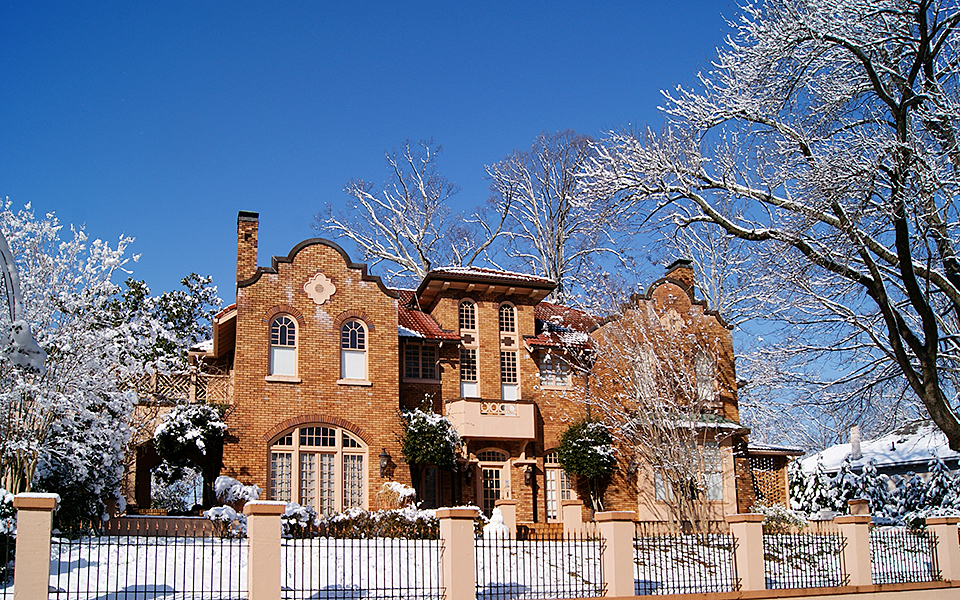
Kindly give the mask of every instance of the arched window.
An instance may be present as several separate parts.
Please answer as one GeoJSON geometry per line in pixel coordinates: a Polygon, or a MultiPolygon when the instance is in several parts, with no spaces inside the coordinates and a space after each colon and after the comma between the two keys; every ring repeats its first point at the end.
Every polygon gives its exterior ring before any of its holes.
{"type": "Polygon", "coordinates": [[[715,367],[713,358],[707,352],[700,352],[696,354],[694,361],[694,367],[696,378],[697,401],[703,403],[712,402],[715,398],[715,367]]]}
{"type": "Polygon", "coordinates": [[[502,304],[499,308],[499,329],[501,333],[516,333],[516,314],[514,306],[507,304],[502,304]]]}
{"type": "Polygon", "coordinates": [[[476,304],[470,300],[464,300],[459,306],[459,330],[477,331],[476,304]]]}
{"type": "Polygon", "coordinates": [[[341,379],[363,380],[367,379],[367,359],[366,328],[360,320],[349,320],[342,325],[341,330],[341,379]]]}
{"type": "Polygon", "coordinates": [[[353,507],[365,508],[367,501],[365,492],[367,476],[365,465],[367,458],[367,447],[357,436],[345,430],[327,425],[302,425],[275,438],[270,447],[270,467],[269,498],[311,506],[321,514],[327,515],[353,507]]]}
{"type": "Polygon", "coordinates": [[[270,357],[269,374],[274,375],[295,376],[297,372],[296,347],[296,321],[288,315],[280,315],[271,322],[270,347],[270,357]]]}

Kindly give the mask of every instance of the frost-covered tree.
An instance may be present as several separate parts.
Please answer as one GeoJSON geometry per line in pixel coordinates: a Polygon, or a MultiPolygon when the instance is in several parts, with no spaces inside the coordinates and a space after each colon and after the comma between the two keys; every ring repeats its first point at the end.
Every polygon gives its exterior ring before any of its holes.
{"type": "MultiPolygon", "coordinates": [[[[37,219],[29,207],[15,213],[6,202],[0,214],[0,223],[20,275],[24,317],[47,356],[43,373],[12,363],[6,353],[0,353],[0,463],[3,487],[12,491],[51,491],[61,494],[60,521],[76,516],[97,517],[118,497],[124,447],[131,433],[127,422],[136,398],[132,392],[118,390],[117,379],[144,367],[129,357],[153,343],[153,337],[142,333],[151,329],[134,319],[119,323],[111,321],[108,307],[118,289],[110,280],[128,259],[123,255],[131,239],[122,237],[114,247],[99,240],[89,241],[82,230],[71,229],[64,235],[63,227],[51,213],[37,219]]],[[[10,326],[6,311],[0,311],[0,331],[8,331],[10,326]]]]}
{"type": "Polygon", "coordinates": [[[952,506],[956,492],[956,479],[942,459],[938,456],[935,460],[931,461],[928,467],[929,477],[925,482],[925,489],[923,495],[923,506],[932,508],[952,506]]]}
{"type": "Polygon", "coordinates": [[[418,281],[432,268],[446,265],[469,266],[489,247],[502,229],[509,205],[488,213],[469,216],[455,215],[451,212],[451,201],[459,189],[439,172],[436,160],[442,148],[431,141],[411,142],[407,140],[401,150],[385,153],[389,179],[382,185],[359,179],[351,180],[344,189],[355,202],[348,213],[335,213],[331,204],[315,216],[314,226],[317,230],[351,240],[361,252],[365,260],[375,265],[385,263],[388,279],[412,278],[418,281]]]}
{"type": "Polygon", "coordinates": [[[550,279],[557,284],[550,298],[561,302],[568,301],[577,288],[594,280],[597,260],[610,259],[621,266],[632,264],[631,237],[636,231],[629,217],[629,208],[609,199],[583,196],[578,176],[595,154],[594,143],[589,137],[567,130],[555,133],[541,132],[528,151],[516,151],[497,163],[485,168],[491,180],[492,200],[498,213],[508,215],[506,225],[501,235],[506,242],[506,252],[512,261],[531,273],[550,279]]]}
{"type": "Polygon", "coordinates": [[[222,441],[228,427],[223,420],[221,408],[206,404],[183,404],[175,407],[170,411],[163,415],[154,432],[154,442],[157,453],[163,460],[156,472],[161,482],[169,486],[184,478],[188,468],[194,467],[200,470],[203,480],[203,505],[212,506],[217,498],[214,486],[220,471],[222,458],[222,441]]]}
{"type": "Polygon", "coordinates": [[[854,469],[851,461],[848,455],[841,465],[832,483],[835,492],[833,496],[834,504],[830,508],[836,512],[841,514],[845,514],[849,512],[849,501],[864,498],[864,493],[862,487],[862,481],[860,475],[854,469]]]}
{"type": "Polygon", "coordinates": [[[586,174],[596,195],[630,197],[652,214],[674,214],[681,223],[709,223],[753,245],[756,261],[778,266],[779,286],[770,290],[771,300],[790,308],[791,320],[804,329],[802,350],[832,361],[853,402],[870,398],[860,393],[878,386],[910,392],[946,434],[952,449],[960,449],[960,419],[956,410],[960,353],[960,263],[957,259],[960,101],[958,93],[960,7],[955,0],[769,0],[745,2],[728,42],[695,88],[666,92],[667,127],[661,134],[618,132],[606,139],[595,164],[586,174]]]}
{"type": "Polygon", "coordinates": [[[603,511],[602,494],[602,482],[613,474],[616,467],[616,454],[613,444],[613,439],[604,424],[595,420],[588,419],[572,424],[562,432],[557,450],[558,462],[564,471],[586,481],[592,510],[603,511]]]}
{"type": "Polygon", "coordinates": [[[865,498],[869,501],[870,513],[874,514],[889,517],[895,512],[893,506],[893,497],[889,488],[889,479],[887,475],[878,473],[875,459],[871,459],[862,468],[860,476],[860,486],[865,498]]]}

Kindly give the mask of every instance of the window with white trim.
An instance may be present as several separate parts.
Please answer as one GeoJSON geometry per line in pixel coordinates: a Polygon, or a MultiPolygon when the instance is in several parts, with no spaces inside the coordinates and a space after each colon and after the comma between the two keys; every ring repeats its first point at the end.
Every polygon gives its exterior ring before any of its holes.
{"type": "Polygon", "coordinates": [[[561,519],[561,501],[570,500],[576,498],[569,475],[560,467],[556,452],[550,452],[544,456],[544,468],[546,488],[546,509],[547,519],[555,521],[561,519]]]}
{"type": "Polygon", "coordinates": [[[459,330],[477,331],[477,327],[476,304],[470,300],[463,300],[459,306],[459,330]]]}
{"type": "Polygon", "coordinates": [[[366,472],[367,448],[355,435],[339,428],[326,425],[304,425],[282,435],[271,444],[269,462],[269,498],[311,506],[320,514],[328,515],[353,507],[365,507],[366,472]]]}
{"type": "Polygon", "coordinates": [[[367,380],[367,329],[361,320],[352,319],[344,323],[341,327],[341,379],[356,380],[367,380]]]}
{"type": "Polygon", "coordinates": [[[500,358],[501,382],[501,399],[505,401],[513,401],[518,399],[519,393],[518,376],[517,353],[512,351],[500,351],[500,358]]]}
{"type": "Polygon", "coordinates": [[[510,484],[504,464],[508,457],[505,453],[495,450],[486,450],[477,453],[477,458],[480,463],[481,476],[479,483],[480,487],[481,505],[485,515],[489,517],[496,506],[496,501],[508,495],[510,484]]]}
{"type": "Polygon", "coordinates": [[[417,342],[406,342],[404,346],[404,379],[417,379],[434,380],[438,379],[437,374],[437,346],[432,344],[425,344],[417,342]]]}
{"type": "Polygon", "coordinates": [[[272,320],[270,332],[270,346],[269,375],[296,376],[297,372],[296,320],[288,315],[280,315],[272,320]]]}
{"type": "Polygon", "coordinates": [[[548,353],[541,354],[540,365],[540,381],[542,386],[549,387],[566,387],[568,384],[568,364],[565,358],[556,354],[548,353]]]}
{"type": "Polygon", "coordinates": [[[502,333],[516,333],[516,316],[515,307],[509,304],[502,304],[499,308],[499,331],[502,333]]]}
{"type": "Polygon", "coordinates": [[[460,363],[459,367],[460,373],[461,397],[466,398],[475,398],[479,397],[477,370],[477,350],[469,348],[461,348],[460,353],[460,363]]]}
{"type": "Polygon", "coordinates": [[[704,443],[703,451],[705,500],[723,500],[723,479],[722,466],[723,462],[722,451],[719,445],[716,441],[708,441],[704,443]]]}

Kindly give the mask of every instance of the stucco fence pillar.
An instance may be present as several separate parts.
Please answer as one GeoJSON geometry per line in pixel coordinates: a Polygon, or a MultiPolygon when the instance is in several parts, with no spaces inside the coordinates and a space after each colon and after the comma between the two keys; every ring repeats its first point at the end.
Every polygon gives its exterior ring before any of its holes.
{"type": "Polygon", "coordinates": [[[562,500],[560,503],[560,515],[563,527],[564,535],[568,537],[579,535],[583,532],[582,509],[584,503],[580,500],[562,500]]]}
{"type": "Polygon", "coordinates": [[[442,508],[436,510],[436,515],[439,520],[440,539],[443,543],[441,573],[446,600],[476,600],[476,590],[474,521],[478,514],[478,508],[442,508]]]}
{"type": "Polygon", "coordinates": [[[634,542],[636,513],[631,511],[607,511],[595,513],[595,520],[604,543],[602,555],[602,566],[606,581],[605,597],[631,597],[635,595],[634,560],[634,542]]]}
{"type": "Polygon", "coordinates": [[[727,515],[725,519],[735,540],[736,547],[734,558],[742,591],[766,590],[763,544],[763,523],[765,516],[761,514],[748,513],[727,515]]]}
{"type": "Polygon", "coordinates": [[[281,535],[282,531],[281,518],[285,510],[286,503],[281,501],[251,501],[244,504],[243,511],[247,518],[248,555],[247,564],[248,600],[280,600],[281,590],[281,535]]]}
{"type": "Polygon", "coordinates": [[[31,493],[22,493],[15,496],[13,505],[17,512],[17,533],[15,550],[16,554],[14,572],[14,600],[34,600],[44,598],[48,595],[50,571],[50,556],[52,525],[52,515],[56,508],[59,497],[55,494],[31,493]]]}
{"type": "Polygon", "coordinates": [[[937,541],[936,551],[938,564],[942,579],[948,581],[955,581],[960,580],[960,540],[958,540],[958,529],[957,525],[960,521],[959,517],[939,517],[926,519],[926,524],[929,530],[933,532],[937,541]]]}

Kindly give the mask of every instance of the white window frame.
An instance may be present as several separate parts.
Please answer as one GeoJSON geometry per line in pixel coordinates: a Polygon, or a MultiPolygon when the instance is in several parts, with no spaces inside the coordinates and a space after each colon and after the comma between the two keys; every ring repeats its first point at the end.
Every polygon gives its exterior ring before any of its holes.
{"type": "Polygon", "coordinates": [[[360,319],[350,319],[343,322],[340,327],[340,375],[339,384],[371,385],[368,377],[369,367],[369,348],[370,344],[369,331],[365,323],[360,319]],[[347,363],[353,363],[362,360],[362,372],[349,372],[350,367],[347,363]]]}
{"type": "Polygon", "coordinates": [[[361,465],[361,478],[360,483],[362,500],[360,508],[369,509],[369,451],[367,446],[359,436],[342,428],[323,423],[307,423],[288,430],[275,437],[269,447],[267,456],[268,482],[267,498],[303,504],[302,478],[305,474],[301,473],[303,457],[307,455],[314,456],[315,471],[314,492],[315,502],[314,509],[321,513],[320,500],[321,492],[320,467],[322,460],[318,455],[322,454],[333,457],[334,476],[333,486],[334,494],[332,508],[333,512],[341,512],[345,509],[346,485],[345,477],[347,472],[344,466],[349,459],[344,457],[360,457],[361,465]],[[314,438],[320,438],[320,427],[333,431],[334,445],[303,445],[300,432],[309,428],[316,428],[314,438]],[[289,480],[278,480],[278,473],[274,467],[279,454],[289,455],[289,480]],[[344,443],[344,436],[353,441],[349,444],[344,443]]]}
{"type": "Polygon", "coordinates": [[[269,340],[268,374],[266,378],[272,381],[300,381],[298,377],[298,356],[299,324],[294,316],[287,314],[278,314],[270,321],[269,340]],[[277,359],[283,357],[282,361],[277,359]]]}
{"type": "Polygon", "coordinates": [[[570,370],[569,363],[565,357],[554,353],[546,352],[541,354],[539,367],[540,381],[541,388],[551,389],[552,388],[565,389],[570,387],[570,370]],[[558,372],[562,372],[562,381],[558,376],[558,372]]]}
{"type": "Polygon", "coordinates": [[[520,384],[519,357],[518,352],[511,350],[501,350],[500,357],[501,401],[515,401],[520,399],[520,384]]]}
{"type": "Polygon", "coordinates": [[[547,453],[544,457],[544,475],[546,498],[546,514],[548,522],[558,522],[562,520],[562,502],[566,500],[574,500],[578,498],[570,476],[560,467],[557,457],[557,451],[547,453]]]}

